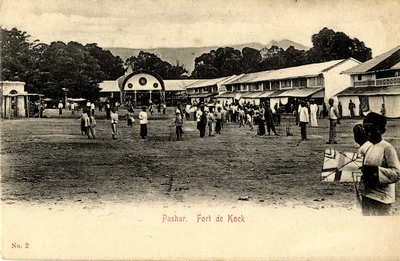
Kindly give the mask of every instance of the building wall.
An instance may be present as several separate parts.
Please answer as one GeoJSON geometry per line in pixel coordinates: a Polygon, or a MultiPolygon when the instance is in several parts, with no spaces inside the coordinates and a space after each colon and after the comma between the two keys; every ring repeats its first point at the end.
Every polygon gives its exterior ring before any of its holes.
{"type": "Polygon", "coordinates": [[[25,84],[24,82],[18,82],[2,81],[4,82],[0,82],[0,83],[2,86],[3,91],[3,95],[11,94],[9,93],[13,91],[13,90],[17,92],[18,93],[22,93],[24,92],[24,88],[25,84]]]}
{"type": "Polygon", "coordinates": [[[2,118],[6,118],[23,117],[25,116],[25,99],[24,101],[25,96],[7,96],[11,94],[11,93],[16,94],[20,94],[24,93],[24,89],[25,83],[23,82],[19,82],[1,81],[0,83],[2,90],[3,98],[1,102],[1,114],[2,118]]]}
{"type": "Polygon", "coordinates": [[[329,98],[333,97],[340,92],[347,88],[351,86],[351,77],[347,74],[342,74],[340,73],[355,66],[361,64],[353,60],[348,60],[346,61],[323,73],[325,81],[325,97],[324,99],[326,103],[328,102],[329,98]]]}
{"type": "Polygon", "coordinates": [[[162,89],[162,85],[160,81],[155,77],[152,75],[144,73],[139,73],[135,75],[134,75],[127,80],[122,88],[123,91],[135,91],[133,90],[142,91],[161,91],[162,89]],[[140,80],[145,78],[145,82],[140,80]]]}

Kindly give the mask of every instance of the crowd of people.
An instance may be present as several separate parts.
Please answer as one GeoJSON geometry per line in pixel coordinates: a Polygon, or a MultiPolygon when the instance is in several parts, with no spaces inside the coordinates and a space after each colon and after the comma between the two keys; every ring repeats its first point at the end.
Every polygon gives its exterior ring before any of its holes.
{"type": "MultiPolygon", "coordinates": [[[[391,215],[391,205],[395,200],[395,184],[400,178],[400,163],[395,148],[381,137],[386,131],[386,121],[384,106],[380,114],[371,112],[363,118],[363,124],[357,124],[354,128],[354,139],[360,146],[358,153],[364,156],[363,164],[361,168],[362,175],[361,184],[358,191],[363,215],[391,215]]],[[[273,134],[279,136],[275,128],[278,123],[268,101],[259,105],[244,103],[240,105],[236,103],[229,104],[217,102],[207,104],[200,103],[184,108],[178,103],[175,110],[173,123],[176,129],[176,140],[183,140],[184,128],[184,120],[188,120],[193,117],[196,122],[200,137],[204,138],[207,134],[211,137],[220,134],[227,123],[237,124],[239,128],[245,127],[252,131],[257,125],[257,135],[273,134]]],[[[312,127],[318,127],[317,120],[321,106],[316,104],[313,100],[309,102],[303,100],[299,102],[299,107],[293,113],[296,118],[296,124],[300,125],[301,140],[307,140],[307,126],[310,122],[312,127]]],[[[133,105],[127,109],[127,114],[120,117],[116,107],[107,102],[105,106],[106,117],[110,122],[112,140],[117,138],[119,118],[126,118],[128,127],[132,127],[135,121],[133,105]]],[[[92,104],[88,101],[79,118],[81,122],[81,133],[89,139],[96,139],[96,121],[92,104]]],[[[327,113],[329,120],[329,139],[326,144],[337,144],[336,135],[336,128],[341,119],[340,104],[336,105],[334,99],[329,99],[327,113]]],[[[142,106],[138,115],[140,127],[140,137],[146,140],[148,133],[147,127],[148,121],[148,110],[151,114],[151,109],[147,106],[142,106]]],[[[350,112],[356,107],[350,104],[349,108],[350,112]]],[[[158,113],[166,113],[160,109],[158,113]]],[[[350,113],[352,118],[354,113],[350,113]]]]}

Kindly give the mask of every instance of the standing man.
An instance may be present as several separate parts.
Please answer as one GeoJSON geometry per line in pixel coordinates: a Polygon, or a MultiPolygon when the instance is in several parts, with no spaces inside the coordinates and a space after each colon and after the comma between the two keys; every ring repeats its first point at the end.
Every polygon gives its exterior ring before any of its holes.
{"type": "Polygon", "coordinates": [[[90,112],[91,110],[91,104],[90,100],[87,100],[86,104],[86,108],[87,112],[90,112]]]}
{"type": "Polygon", "coordinates": [[[317,120],[317,116],[318,106],[313,99],[312,101],[311,99],[310,110],[311,126],[312,127],[317,127],[318,125],[317,120]]]}
{"type": "Polygon", "coordinates": [[[355,105],[352,101],[351,99],[348,106],[348,108],[350,112],[350,116],[352,119],[355,115],[354,110],[356,106],[355,105]]]}
{"type": "Polygon", "coordinates": [[[338,105],[339,118],[342,117],[343,113],[342,115],[342,109],[343,111],[341,102],[339,102],[338,105]]]}
{"type": "Polygon", "coordinates": [[[145,139],[147,136],[147,130],[148,116],[146,110],[146,106],[142,106],[142,110],[139,114],[140,126],[140,135],[142,139],[145,139]]]}
{"type": "Polygon", "coordinates": [[[105,107],[106,114],[106,118],[109,119],[110,119],[110,115],[111,109],[110,101],[108,100],[105,107]]]}
{"type": "Polygon", "coordinates": [[[199,106],[200,111],[197,115],[198,117],[198,123],[197,127],[200,133],[200,137],[203,138],[204,138],[206,130],[207,120],[206,114],[204,110],[204,106],[202,104],[201,106],[199,106]]]}
{"type": "Polygon", "coordinates": [[[95,113],[95,104],[93,101],[90,106],[91,108],[91,114],[94,115],[95,113]]]}
{"type": "Polygon", "coordinates": [[[335,99],[331,98],[329,100],[329,110],[328,114],[330,123],[329,134],[329,142],[328,140],[327,144],[337,144],[336,137],[336,127],[339,122],[340,115],[338,110],[334,104],[334,100],[335,99]]]}
{"type": "Polygon", "coordinates": [[[112,135],[112,139],[116,139],[115,137],[118,133],[118,115],[114,108],[112,109],[111,110],[110,115],[111,123],[112,135]]]}
{"type": "Polygon", "coordinates": [[[75,115],[75,104],[73,100],[70,105],[71,113],[71,115],[75,115]]]}
{"type": "Polygon", "coordinates": [[[303,101],[302,100],[300,104],[299,117],[301,131],[302,141],[308,140],[307,139],[307,125],[309,121],[308,109],[305,102],[303,101]]]}
{"type": "Polygon", "coordinates": [[[61,99],[58,104],[59,114],[60,115],[62,115],[63,104],[61,99]]]}
{"type": "Polygon", "coordinates": [[[382,106],[380,112],[382,116],[386,116],[386,113],[385,104],[382,104],[382,106]]]}
{"type": "Polygon", "coordinates": [[[270,135],[270,131],[272,130],[276,136],[278,136],[280,135],[276,132],[274,124],[273,115],[272,111],[270,107],[270,102],[268,101],[266,102],[265,113],[265,118],[267,127],[268,135],[270,135]]]}
{"type": "Polygon", "coordinates": [[[257,135],[264,135],[266,133],[265,126],[265,105],[262,103],[260,107],[259,114],[258,130],[257,135]]]}
{"type": "Polygon", "coordinates": [[[318,107],[318,114],[319,118],[318,116],[319,119],[323,119],[324,110],[324,106],[321,104],[319,104],[318,107]]]}
{"type": "Polygon", "coordinates": [[[391,204],[395,202],[395,184],[400,178],[400,165],[395,148],[381,137],[386,131],[386,125],[387,121],[385,117],[377,113],[371,112],[364,118],[363,125],[367,138],[370,142],[366,142],[359,148],[359,153],[364,155],[363,165],[361,169],[362,173],[362,181],[364,185],[361,191],[361,200],[362,214],[366,216],[386,216],[391,214],[391,204]]]}

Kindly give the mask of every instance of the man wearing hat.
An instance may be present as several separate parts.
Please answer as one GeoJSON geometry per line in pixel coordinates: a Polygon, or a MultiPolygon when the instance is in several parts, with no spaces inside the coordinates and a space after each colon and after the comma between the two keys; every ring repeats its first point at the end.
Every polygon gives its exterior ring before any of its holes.
{"type": "Polygon", "coordinates": [[[391,205],[395,200],[395,184],[400,178],[400,165],[396,151],[392,145],[386,141],[382,139],[382,135],[386,132],[386,118],[378,113],[371,112],[364,118],[363,125],[367,138],[369,142],[365,142],[359,149],[359,153],[364,155],[363,165],[361,168],[362,174],[363,172],[362,180],[364,187],[361,192],[362,198],[361,206],[363,215],[371,216],[382,215],[390,215],[391,209],[391,205]]]}

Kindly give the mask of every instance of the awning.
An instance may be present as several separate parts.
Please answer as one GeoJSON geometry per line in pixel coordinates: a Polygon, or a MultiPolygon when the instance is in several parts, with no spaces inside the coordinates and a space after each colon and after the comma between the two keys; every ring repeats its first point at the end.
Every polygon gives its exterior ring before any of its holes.
{"type": "Polygon", "coordinates": [[[288,90],[274,90],[273,93],[268,95],[267,98],[276,98],[280,97],[280,93],[281,94],[287,91],[288,90]]]}
{"type": "Polygon", "coordinates": [[[215,96],[219,93],[215,92],[213,93],[204,93],[198,94],[188,95],[188,98],[205,98],[215,96]]]}
{"type": "Polygon", "coordinates": [[[302,88],[300,89],[291,89],[284,92],[278,95],[278,97],[296,97],[303,98],[308,97],[317,92],[323,89],[324,88],[302,88]]]}
{"type": "Polygon", "coordinates": [[[256,92],[250,92],[243,95],[242,94],[242,98],[259,98],[257,97],[263,93],[263,92],[258,91],[256,92]]]}
{"type": "Polygon", "coordinates": [[[325,90],[323,89],[315,93],[310,97],[312,98],[324,98],[325,96],[325,90]]]}
{"type": "Polygon", "coordinates": [[[266,98],[270,96],[276,92],[273,91],[266,91],[262,92],[259,96],[256,97],[259,98],[266,98]]]}
{"type": "Polygon", "coordinates": [[[350,87],[336,95],[338,96],[368,96],[389,95],[400,95],[400,87],[399,85],[395,85],[393,86],[378,86],[358,87],[350,87]]]}
{"type": "Polygon", "coordinates": [[[86,101],[86,99],[82,98],[68,98],[67,100],[69,101],[78,102],[82,101],[86,101]]]}
{"type": "Polygon", "coordinates": [[[237,93],[235,92],[226,92],[215,96],[215,98],[234,98],[237,93]]]}

